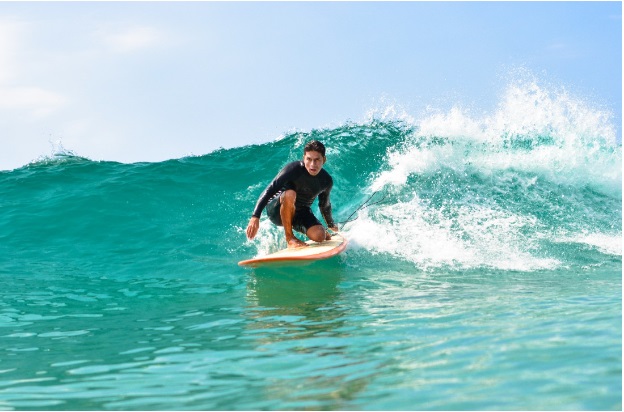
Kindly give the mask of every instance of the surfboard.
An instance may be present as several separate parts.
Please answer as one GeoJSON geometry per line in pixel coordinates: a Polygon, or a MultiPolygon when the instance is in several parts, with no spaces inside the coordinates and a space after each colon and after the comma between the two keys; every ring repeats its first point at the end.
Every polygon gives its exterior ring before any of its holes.
{"type": "Polygon", "coordinates": [[[306,241],[307,246],[291,249],[284,249],[271,254],[238,262],[239,266],[252,267],[257,267],[271,265],[277,266],[286,265],[309,264],[315,261],[320,260],[327,259],[337,255],[344,251],[348,242],[344,237],[338,234],[334,234],[330,240],[322,242],[306,241]]]}

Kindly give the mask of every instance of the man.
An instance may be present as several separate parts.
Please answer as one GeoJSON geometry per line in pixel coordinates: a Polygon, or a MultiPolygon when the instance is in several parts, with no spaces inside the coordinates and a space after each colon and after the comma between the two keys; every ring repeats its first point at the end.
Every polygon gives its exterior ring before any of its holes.
{"type": "Polygon", "coordinates": [[[303,161],[295,161],[286,165],[278,174],[259,197],[246,231],[247,237],[251,240],[256,236],[259,226],[259,221],[262,211],[266,207],[268,216],[273,223],[284,228],[288,248],[302,247],[307,245],[293,235],[293,230],[306,234],[309,239],[318,242],[332,239],[330,235],[312,212],[311,205],[318,195],[319,201],[319,208],[329,228],[333,231],[339,231],[333,220],[330,199],[330,194],[333,184],[332,177],[322,168],[326,161],[324,145],[318,141],[312,141],[305,144],[303,161]]]}

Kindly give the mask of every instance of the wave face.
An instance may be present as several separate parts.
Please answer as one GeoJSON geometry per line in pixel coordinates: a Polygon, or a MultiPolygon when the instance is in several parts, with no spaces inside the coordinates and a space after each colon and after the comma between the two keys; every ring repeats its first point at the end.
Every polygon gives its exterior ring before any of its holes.
{"type": "MultiPolygon", "coordinates": [[[[374,254],[389,255],[412,263],[419,269],[470,269],[487,267],[505,270],[532,270],[562,268],[601,262],[605,256],[621,256],[621,147],[615,142],[615,133],[603,113],[593,111],[565,94],[552,96],[534,84],[510,87],[494,115],[475,118],[456,108],[447,113],[431,113],[418,122],[392,112],[373,114],[369,122],[285,136],[280,142],[257,149],[292,159],[297,158],[305,141],[316,138],[329,146],[327,167],[337,181],[333,202],[339,218],[345,218],[372,194],[371,203],[383,198],[382,202],[357,214],[357,220],[344,226],[345,230],[356,245],[374,254]]],[[[249,191],[255,196],[260,188],[251,186],[249,191]]],[[[271,159],[264,164],[279,165],[279,161],[271,159]]],[[[268,174],[261,184],[269,180],[274,168],[268,174]]]]}
{"type": "Polygon", "coordinates": [[[95,162],[64,151],[0,175],[0,260],[2,345],[8,354],[1,368],[5,384],[0,391],[0,404],[9,409],[364,409],[621,409],[621,356],[622,152],[606,116],[563,93],[553,95],[531,84],[510,87],[494,113],[476,116],[458,107],[446,112],[427,112],[417,120],[391,109],[372,113],[366,121],[281,136],[277,141],[155,163],[95,162]],[[327,145],[327,169],[334,179],[332,199],[335,220],[340,221],[351,245],[336,262],[309,266],[299,274],[239,269],[237,261],[285,247],[283,232],[263,218],[257,239],[247,242],[244,231],[259,194],[285,163],[300,158],[304,144],[314,138],[327,145]]]}
{"type": "Polygon", "coordinates": [[[344,228],[356,252],[375,263],[376,256],[390,256],[413,264],[418,270],[492,268],[504,270],[540,270],[601,263],[606,257],[621,256],[621,149],[602,113],[592,111],[566,95],[552,96],[532,85],[510,88],[495,114],[477,119],[456,108],[446,113],[430,113],[420,121],[374,113],[368,121],[302,133],[291,133],[274,142],[213,152],[207,155],[153,163],[126,164],[89,161],[70,152],[43,159],[0,176],[4,212],[0,221],[4,252],[41,260],[41,249],[71,260],[90,255],[113,257],[120,253],[137,253],[148,262],[156,251],[212,255],[235,260],[248,255],[265,253],[282,247],[281,231],[263,222],[258,242],[246,244],[243,229],[260,192],[286,162],[300,158],[304,143],[314,138],[323,141],[328,148],[326,168],[336,180],[332,198],[336,220],[345,220],[372,195],[371,203],[381,202],[358,211],[344,228]]]}
{"type": "MultiPolygon", "coordinates": [[[[607,126],[601,114],[592,112],[566,96],[550,97],[534,85],[525,89],[511,88],[495,115],[475,119],[458,109],[430,115],[416,126],[403,123],[370,123],[355,141],[370,139],[383,146],[371,150],[371,156],[382,161],[370,166],[365,192],[380,191],[388,194],[390,202],[369,211],[351,227],[352,236],[367,249],[390,254],[412,262],[420,268],[444,267],[458,269],[489,267],[505,270],[530,270],[584,265],[593,260],[591,250],[600,254],[621,256],[621,146],[616,145],[613,131],[607,126]]],[[[350,155],[342,155],[340,161],[345,163],[350,155]]]]}

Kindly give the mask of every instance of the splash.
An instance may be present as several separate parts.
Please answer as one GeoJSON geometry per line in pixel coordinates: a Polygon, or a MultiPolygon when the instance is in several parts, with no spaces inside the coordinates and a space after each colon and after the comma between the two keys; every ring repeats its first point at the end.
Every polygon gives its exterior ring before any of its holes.
{"type": "Polygon", "coordinates": [[[50,145],[50,150],[49,154],[41,155],[27,164],[28,167],[52,164],[58,164],[66,162],[80,162],[89,161],[89,159],[78,155],[75,151],[68,149],[64,146],[62,138],[53,139],[51,138],[47,141],[50,145]]]}
{"type": "Polygon", "coordinates": [[[534,174],[552,181],[577,187],[590,186],[608,195],[621,195],[621,146],[617,145],[615,128],[611,122],[609,113],[591,108],[587,104],[563,91],[556,94],[543,89],[535,83],[513,85],[509,87],[496,111],[492,114],[475,118],[458,106],[445,113],[434,113],[414,123],[415,130],[403,144],[389,150],[388,156],[389,170],[384,171],[374,182],[373,189],[377,190],[387,184],[398,185],[404,184],[409,176],[415,173],[432,173],[445,166],[461,173],[474,168],[482,174],[490,176],[499,171],[511,169],[534,174]]]}
{"type": "MultiPolygon", "coordinates": [[[[565,91],[553,92],[531,82],[510,85],[494,113],[476,117],[456,106],[447,112],[433,112],[410,124],[404,139],[387,148],[385,162],[371,180],[369,191],[386,191],[394,196],[395,202],[363,213],[348,232],[359,245],[375,253],[383,253],[399,257],[424,268],[439,267],[463,268],[488,267],[504,270],[538,270],[559,267],[565,259],[547,251],[554,244],[579,242],[607,253],[621,254],[621,249],[612,240],[621,237],[617,221],[621,222],[621,148],[617,145],[616,134],[608,113],[594,109],[565,91]],[[603,202],[613,209],[605,212],[603,202]]],[[[401,115],[400,122],[404,122],[407,116],[401,115]]]]}

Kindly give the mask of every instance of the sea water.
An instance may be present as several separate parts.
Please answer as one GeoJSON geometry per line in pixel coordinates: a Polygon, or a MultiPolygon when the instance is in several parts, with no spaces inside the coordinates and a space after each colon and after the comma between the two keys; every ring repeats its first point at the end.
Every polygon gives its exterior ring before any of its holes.
{"type": "Polygon", "coordinates": [[[0,172],[0,409],[11,410],[308,410],[517,410],[622,409],[622,246],[621,147],[605,114],[565,95],[526,85],[509,89],[495,112],[476,116],[461,108],[426,113],[417,118],[377,111],[364,121],[284,135],[272,142],[155,163],[125,164],[87,159],[61,150],[15,170],[0,172]],[[306,140],[319,139],[327,146],[327,169],[335,181],[331,197],[335,220],[356,219],[340,226],[351,244],[341,256],[304,267],[252,269],[237,267],[238,261],[284,248],[283,232],[263,217],[257,239],[248,242],[244,230],[259,194],[285,163],[300,158],[306,140]],[[370,198],[371,206],[357,209],[370,198]]]}

